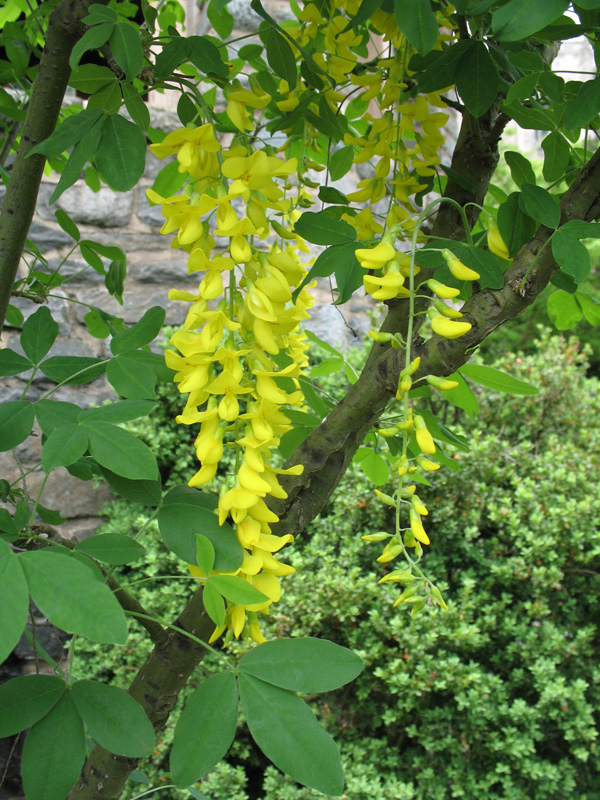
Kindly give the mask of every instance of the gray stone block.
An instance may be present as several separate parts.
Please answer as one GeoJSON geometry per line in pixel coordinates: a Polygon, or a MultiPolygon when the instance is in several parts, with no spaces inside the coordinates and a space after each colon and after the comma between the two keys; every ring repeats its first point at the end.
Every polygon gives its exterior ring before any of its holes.
{"type": "Polygon", "coordinates": [[[52,228],[34,220],[31,225],[28,234],[28,238],[32,240],[42,253],[52,250],[58,249],[73,244],[73,240],[60,228],[52,228]]]}
{"type": "Polygon", "coordinates": [[[67,190],[51,208],[47,205],[54,188],[54,184],[41,184],[37,212],[43,219],[50,220],[55,218],[55,211],[58,207],[63,210],[78,224],[94,225],[103,228],[126,227],[129,223],[132,211],[133,192],[117,193],[104,186],[95,194],[85,183],[79,182],[67,190]]]}

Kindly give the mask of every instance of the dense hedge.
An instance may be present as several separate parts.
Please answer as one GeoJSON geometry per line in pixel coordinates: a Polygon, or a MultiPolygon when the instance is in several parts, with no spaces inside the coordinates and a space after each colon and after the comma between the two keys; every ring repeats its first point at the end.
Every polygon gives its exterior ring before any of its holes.
{"type": "MultiPolygon", "coordinates": [[[[425,559],[426,570],[443,589],[449,608],[447,613],[426,609],[412,619],[403,608],[393,609],[394,588],[376,583],[389,567],[375,563],[379,549],[360,540],[363,534],[384,528],[391,522],[364,475],[351,470],[332,500],[290,557],[298,572],[286,581],[285,593],[271,621],[271,635],[326,637],[356,650],[365,660],[365,670],[354,684],[320,699],[321,717],[340,745],[345,763],[348,799],[356,800],[448,800],[455,798],[498,800],[596,800],[600,795],[600,679],[599,656],[600,584],[600,398],[598,380],[586,378],[586,359],[577,343],[545,334],[535,355],[508,358],[495,365],[541,388],[535,397],[512,397],[482,391],[479,416],[471,420],[457,414],[454,421],[470,439],[471,453],[460,453],[459,471],[441,470],[432,488],[419,492],[431,510],[429,530],[432,542],[425,559]]],[[[264,762],[248,739],[242,737],[231,757],[200,785],[209,800],[307,800],[321,796],[293,783],[264,762]]],[[[180,581],[165,577],[141,601],[168,617],[186,588],[180,581]]],[[[150,558],[152,571],[161,577],[181,573],[181,566],[154,546],[150,558]]],[[[114,507],[106,530],[125,530],[133,510],[120,503],[114,507]]],[[[124,686],[135,666],[126,653],[113,678],[124,686]]],[[[91,654],[82,670],[93,672],[105,659],[91,654]]],[[[162,750],[148,771],[154,777],[156,766],[168,767],[162,750]]],[[[152,523],[143,538],[151,545],[156,534],[152,523]]],[[[136,580],[136,570],[130,568],[120,579],[136,580]]],[[[137,784],[129,796],[148,788],[137,784]]]]}

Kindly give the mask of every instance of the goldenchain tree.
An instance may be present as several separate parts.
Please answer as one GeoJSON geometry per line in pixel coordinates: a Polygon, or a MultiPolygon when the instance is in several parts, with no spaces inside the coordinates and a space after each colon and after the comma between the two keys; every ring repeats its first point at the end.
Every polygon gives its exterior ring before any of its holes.
{"type": "MultiPolygon", "coordinates": [[[[0,318],[20,330],[20,350],[0,349],[0,375],[30,374],[21,398],[0,405],[0,450],[15,452],[38,424],[43,436],[38,470],[45,476],[62,466],[80,480],[105,480],[116,494],[154,509],[163,541],[198,584],[177,620],[158,620],[112,577],[112,567],[144,557],[135,533],[97,535],[78,544],[60,535],[61,514],[44,506],[43,490],[30,497],[25,478],[0,482],[0,596],[11,611],[0,619],[0,658],[6,659],[26,628],[30,598],[54,625],[73,635],[67,666],[57,665],[33,639],[44,673],[13,679],[0,688],[0,737],[28,730],[21,771],[28,800],[119,798],[129,775],[150,752],[178,697],[208,649],[220,658],[222,669],[200,683],[177,722],[170,763],[173,785],[191,790],[225,756],[234,738],[239,704],[256,744],[275,765],[299,782],[332,796],[343,793],[343,777],[337,748],[298,694],[331,691],[356,677],[362,665],[356,654],[317,638],[265,641],[259,620],[279,598],[290,568],[284,550],[321,510],[352,460],[360,462],[381,502],[394,509],[395,527],[363,538],[382,547],[376,560],[390,567],[382,580],[399,586],[395,604],[416,615],[447,604],[425,570],[428,510],[416,493],[469,442],[446,427],[429,407],[431,395],[467,409],[473,401],[468,381],[515,394],[535,394],[536,388],[497,370],[467,363],[470,355],[490,333],[526,309],[551,282],[547,312],[560,330],[582,319],[600,324],[600,307],[580,286],[592,273],[585,239],[600,238],[600,157],[595,149],[600,97],[598,78],[566,82],[551,66],[561,41],[583,34],[597,50],[600,0],[455,0],[322,0],[290,5],[295,18],[278,23],[257,0],[250,4],[261,19],[257,37],[233,51],[234,20],[224,0],[209,0],[210,36],[183,36],[178,2],[9,1],[0,10],[1,45],[2,178],[7,186],[0,217],[0,318]],[[92,336],[110,339],[111,359],[50,355],[59,328],[43,300],[68,279],[48,265],[27,235],[44,169],[59,173],[51,204],[84,173],[88,185],[128,192],[143,175],[147,144],[158,158],[170,158],[147,197],[163,209],[164,233],[199,280],[197,294],[174,288],[171,297],[191,305],[184,326],[174,334],[164,360],[149,349],[165,321],[162,307],[148,308],[133,327],[96,306],[84,318],[92,336]],[[334,350],[328,368],[348,370],[348,390],[337,404],[314,390],[308,356],[312,340],[301,325],[309,317],[315,278],[331,276],[337,304],[364,290],[386,311],[364,368],[357,376],[334,350]],[[186,486],[162,487],[153,452],[120,424],[152,413],[157,381],[175,380],[183,397],[178,422],[194,430],[198,469],[186,486]],[[155,646],[127,691],[77,677],[77,638],[123,646],[130,618],[143,627],[155,646]],[[508,195],[491,183],[507,124],[543,132],[543,182],[520,152],[505,157],[518,190],[508,195]],[[166,90],[179,92],[179,128],[165,135],[152,128],[143,94],[166,90]],[[91,410],[56,398],[62,386],[84,385],[105,376],[117,393],[114,402],[91,410]],[[440,158],[449,108],[460,117],[460,131],[449,167],[440,158]],[[217,647],[234,637],[258,644],[235,662],[217,647]],[[349,194],[334,184],[362,163],[370,169],[349,194]],[[40,305],[27,319],[10,302],[12,293],[40,305]],[[38,372],[53,386],[34,402],[28,392],[38,372]],[[64,104],[69,85],[90,97],[64,104]],[[393,494],[378,490],[393,475],[393,494]],[[315,259],[309,244],[325,247],[315,259]]],[[[86,240],[63,210],[56,219],[114,297],[122,298],[127,256],[121,248],[86,240]]]]}

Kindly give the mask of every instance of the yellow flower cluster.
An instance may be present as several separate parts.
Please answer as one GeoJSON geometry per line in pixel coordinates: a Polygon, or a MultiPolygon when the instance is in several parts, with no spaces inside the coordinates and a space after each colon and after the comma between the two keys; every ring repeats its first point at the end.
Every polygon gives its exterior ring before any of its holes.
{"type": "MultiPolygon", "coordinates": [[[[197,293],[173,290],[169,297],[191,303],[183,329],[173,335],[166,362],[174,371],[179,390],[189,396],[177,422],[200,427],[194,444],[201,467],[189,483],[193,487],[203,486],[214,478],[227,447],[235,452],[235,475],[221,486],[218,506],[219,522],[231,521],[246,555],[237,575],[266,595],[266,601],[251,605],[228,603],[226,625],[215,630],[211,642],[229,628],[235,637],[248,634],[257,642],[264,641],[257,622],[257,612],[267,613],[270,604],[280,598],[279,578],[295,571],[272,555],[292,540],[292,536],[274,537],[270,526],[278,520],[265,501],[267,497],[286,498],[277,476],[302,472],[300,464],[283,471],[272,464],[273,450],[291,426],[284,408],[304,404],[297,380],[306,364],[306,336],[297,330],[300,322],[307,317],[312,297],[303,289],[292,302],[292,291],[307,274],[299,254],[307,249],[302,240],[292,234],[269,246],[258,246],[273,232],[267,213],[274,211],[291,223],[294,217],[290,201],[283,196],[288,176],[297,169],[296,159],[284,161],[261,150],[250,151],[238,144],[225,151],[217,143],[210,123],[197,128],[175,131],[150,149],[160,158],[176,153],[180,170],[191,176],[190,193],[164,198],[149,190],[149,200],[161,203],[165,222],[161,232],[175,234],[174,245],[188,252],[188,272],[203,272],[197,293]]],[[[200,578],[207,578],[198,567],[190,566],[191,573],[200,578]]],[[[247,99],[234,92],[233,102],[247,103],[247,99]]]]}

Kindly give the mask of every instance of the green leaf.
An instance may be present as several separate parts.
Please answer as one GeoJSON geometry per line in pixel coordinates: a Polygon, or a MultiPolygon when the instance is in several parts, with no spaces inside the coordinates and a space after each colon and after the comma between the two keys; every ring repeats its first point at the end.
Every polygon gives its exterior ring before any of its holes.
{"type": "Polygon", "coordinates": [[[21,346],[28,357],[34,364],[38,364],[51,348],[58,334],[59,328],[58,323],[53,319],[49,309],[45,306],[40,306],[24,323],[20,339],[21,346]]]}
{"type": "Polygon", "coordinates": [[[325,359],[317,365],[313,366],[310,371],[311,378],[319,377],[339,372],[343,367],[343,358],[338,355],[325,359]]]}
{"type": "Polygon", "coordinates": [[[531,98],[534,93],[541,73],[534,73],[536,72],[528,74],[516,81],[510,88],[506,96],[508,102],[515,100],[531,98]]]}
{"type": "Polygon", "coordinates": [[[421,55],[425,55],[432,50],[438,40],[439,29],[429,0],[394,0],[394,10],[397,25],[408,41],[421,55]]]}
{"type": "Polygon", "coordinates": [[[145,553],[145,548],[129,536],[115,533],[99,534],[88,538],[76,545],[75,551],[83,553],[98,561],[111,565],[122,565],[131,563],[142,557],[145,553]]]}
{"type": "Polygon", "coordinates": [[[361,24],[366,21],[380,8],[383,3],[383,0],[362,0],[355,15],[352,18],[346,27],[343,32],[345,32],[351,28],[356,28],[361,24]]]}
{"type": "Polygon", "coordinates": [[[22,326],[24,319],[22,312],[15,306],[9,304],[7,308],[6,317],[6,324],[17,328],[22,326]]]}
{"type": "Polygon", "coordinates": [[[568,101],[565,110],[563,123],[565,128],[570,130],[587,126],[594,118],[600,110],[600,79],[596,78],[582,84],[576,98],[568,101]]]}
{"type": "Polygon", "coordinates": [[[498,87],[498,74],[497,69],[485,45],[480,41],[472,41],[471,45],[461,57],[456,67],[455,76],[456,87],[468,111],[476,118],[481,116],[489,109],[496,98],[498,87]]]}
{"type": "Polygon", "coordinates": [[[158,79],[163,79],[171,75],[174,70],[184,61],[187,59],[189,52],[189,43],[187,38],[179,36],[174,36],[162,49],[155,59],[155,77],[158,79]]]}
{"type": "Polygon", "coordinates": [[[75,404],[62,401],[52,400],[40,400],[35,403],[34,410],[39,425],[44,434],[48,436],[55,430],[64,425],[68,425],[77,422],[78,417],[81,412],[81,408],[75,404]]]}
{"type": "Polygon", "coordinates": [[[10,348],[5,348],[0,351],[0,376],[3,377],[13,376],[33,368],[33,363],[10,348]]]}
{"type": "Polygon", "coordinates": [[[519,200],[521,194],[516,192],[511,194],[498,210],[497,221],[502,238],[508,249],[511,257],[515,255],[521,248],[525,244],[531,240],[537,228],[536,222],[522,210],[519,200]]]}
{"type": "Polygon", "coordinates": [[[340,220],[336,220],[321,212],[305,212],[295,224],[294,231],[303,238],[312,243],[320,245],[338,245],[356,241],[356,229],[347,223],[340,220]]]}
{"type": "Polygon", "coordinates": [[[58,511],[47,508],[38,502],[37,505],[36,512],[41,519],[48,524],[56,526],[62,524],[66,521],[58,511]]]}
{"type": "Polygon", "coordinates": [[[206,612],[217,627],[224,627],[226,618],[225,605],[223,597],[210,583],[205,583],[203,590],[203,602],[206,612]]]}
{"type": "Polygon", "coordinates": [[[354,157],[354,147],[350,145],[337,150],[330,156],[328,166],[331,179],[335,181],[338,180],[348,173],[352,166],[354,157]]]}
{"type": "MultiPolygon", "coordinates": [[[[217,33],[222,40],[226,40],[230,35],[233,29],[235,22],[233,17],[226,7],[220,8],[214,0],[210,0],[207,10],[207,15],[212,27],[217,33]]],[[[238,53],[239,57],[243,58],[245,57],[238,53]]],[[[252,47],[251,44],[246,47],[252,47]]]]}
{"type": "Polygon", "coordinates": [[[448,376],[448,379],[458,382],[459,386],[453,389],[442,392],[443,396],[452,404],[464,410],[468,417],[473,418],[477,415],[479,410],[477,398],[460,373],[460,371],[448,376]]]}
{"type": "Polygon", "coordinates": [[[210,585],[226,598],[232,602],[241,605],[253,605],[267,602],[269,599],[266,595],[257,589],[242,578],[231,576],[214,575],[208,579],[206,583],[210,585]]]}
{"type": "Polygon", "coordinates": [[[86,749],[83,724],[72,699],[71,692],[65,691],[49,713],[32,727],[26,739],[22,757],[21,770],[25,794],[28,800],[64,800],[76,782],[85,761],[86,749]]]}
{"type": "Polygon", "coordinates": [[[131,24],[123,22],[119,22],[114,27],[109,43],[112,55],[127,77],[130,80],[136,77],[142,69],[144,64],[144,56],[139,32],[131,24]]]}
{"type": "Polygon", "coordinates": [[[157,381],[172,383],[173,381],[174,371],[169,368],[165,363],[164,353],[156,353],[146,350],[128,351],[127,356],[128,359],[135,360],[144,365],[153,371],[157,377],[157,381]]]}
{"type": "Polygon", "coordinates": [[[191,36],[187,38],[189,45],[189,59],[199,71],[209,75],[214,75],[218,77],[225,78],[229,78],[229,70],[222,58],[219,49],[207,37],[199,36],[191,36]]]}
{"type": "MultiPolygon", "coordinates": [[[[18,642],[26,626],[29,604],[29,594],[24,574],[16,556],[10,551],[3,555],[0,549],[0,608],[5,610],[0,616],[0,664],[8,657],[18,642]]],[[[0,701],[0,738],[12,734],[1,732],[6,724],[1,699],[0,701]]]]}
{"type": "Polygon", "coordinates": [[[93,420],[109,422],[115,424],[127,422],[142,417],[147,416],[155,409],[157,404],[150,400],[142,400],[128,399],[115,402],[95,408],[79,412],[78,419],[81,422],[85,420],[93,420]]]}
{"type": "Polygon", "coordinates": [[[97,150],[103,128],[103,120],[99,119],[84,135],[74,148],[62,172],[59,180],[49,200],[49,205],[53,204],[67,188],[71,186],[80,178],[82,170],[89,160],[93,158],[97,150]]]}
{"type": "Polygon", "coordinates": [[[40,368],[43,373],[54,382],[69,385],[81,385],[92,381],[104,374],[107,362],[97,358],[72,356],[55,356],[47,359],[41,363],[40,368]]]}
{"type": "Polygon", "coordinates": [[[547,301],[547,311],[550,319],[558,330],[567,330],[573,328],[581,319],[583,315],[582,309],[574,295],[562,290],[557,290],[548,296],[547,301]]]}
{"type": "Polygon", "coordinates": [[[212,676],[203,682],[190,696],[176,726],[170,758],[170,770],[177,788],[185,788],[204,777],[227,753],[234,739],[238,713],[238,693],[235,678],[231,672],[224,672],[212,676]]]}
{"type": "Polygon", "coordinates": [[[215,550],[215,562],[214,569],[221,571],[236,571],[243,563],[243,550],[232,527],[226,523],[219,527],[217,516],[199,503],[189,503],[182,497],[175,497],[176,502],[168,501],[168,495],[158,515],[158,523],[161,537],[166,546],[180,558],[190,564],[196,564],[196,534],[200,533],[210,540],[215,550]]]}
{"type": "Polygon", "coordinates": [[[570,147],[567,141],[561,133],[557,131],[551,133],[542,140],[542,147],[544,154],[543,177],[547,182],[552,183],[560,179],[564,175],[569,163],[570,147]]]}
{"type": "Polygon", "coordinates": [[[515,395],[534,395],[538,393],[538,388],[531,385],[497,369],[482,365],[466,364],[460,368],[460,373],[474,382],[492,390],[515,395]]]}
{"type": "Polygon", "coordinates": [[[179,165],[177,161],[172,161],[164,166],[160,171],[154,181],[152,189],[161,196],[166,198],[176,193],[183,185],[187,178],[186,174],[179,172],[179,165]]]}
{"type": "Polygon", "coordinates": [[[99,3],[91,5],[87,16],[82,20],[86,25],[90,26],[107,22],[114,23],[118,22],[118,15],[114,8],[107,7],[99,3]]]}
{"type": "Polygon", "coordinates": [[[380,486],[386,483],[389,479],[389,467],[387,461],[379,454],[373,448],[360,448],[355,457],[360,463],[362,469],[369,480],[376,486],[380,486]]]}
{"type": "Polygon", "coordinates": [[[215,559],[215,551],[211,541],[208,538],[201,534],[196,534],[196,553],[198,566],[200,567],[206,576],[210,575],[214,565],[215,559]]]}
{"type": "Polygon", "coordinates": [[[526,106],[516,100],[510,103],[504,101],[501,105],[501,110],[517,122],[521,128],[548,131],[554,130],[556,126],[552,118],[548,112],[540,108],[534,108],[526,106]]]}
{"type": "Polygon", "coordinates": [[[578,284],[584,281],[589,275],[591,271],[591,259],[587,248],[573,235],[563,228],[559,228],[552,237],[551,241],[552,253],[554,258],[564,272],[573,278],[578,284]]]}
{"type": "Polygon", "coordinates": [[[118,114],[110,114],[106,119],[102,130],[102,134],[95,158],[95,164],[103,179],[114,189],[118,191],[127,191],[134,187],[144,172],[146,152],[146,140],[143,131],[136,125],[118,114]]]}
{"type": "Polygon", "coordinates": [[[441,52],[433,51],[428,58],[432,59],[418,79],[419,92],[423,93],[427,93],[445,89],[453,83],[457,64],[464,53],[471,45],[471,40],[461,40],[441,52]]]}
{"type": "Polygon", "coordinates": [[[535,185],[536,181],[535,174],[529,160],[516,151],[505,151],[504,155],[506,162],[510,169],[512,178],[519,189],[525,183],[535,185]]]}
{"type": "Polygon", "coordinates": [[[19,556],[33,600],[42,612],[54,625],[68,633],[78,634],[96,642],[125,644],[128,634],[127,623],[124,612],[110,589],[96,578],[88,568],[76,560],[46,547],[43,551],[22,552],[19,556]]]}
{"type": "Polygon", "coordinates": [[[339,752],[333,739],[323,730],[306,704],[293,693],[265,682],[245,673],[241,673],[238,678],[242,709],[252,737],[265,755],[281,770],[299,783],[328,795],[338,796],[342,794],[344,781],[339,752]]]}
{"type": "Polygon", "coordinates": [[[150,125],[150,114],[147,106],[139,92],[131,84],[123,84],[122,89],[126,108],[132,118],[133,122],[144,131],[147,131],[150,125]]]}
{"type": "Polygon", "coordinates": [[[115,356],[138,348],[151,343],[156,337],[160,331],[164,322],[165,316],[165,309],[158,306],[154,306],[146,311],[141,319],[134,325],[115,335],[112,340],[110,345],[111,351],[115,356]]]}
{"type": "Polygon", "coordinates": [[[318,195],[319,199],[327,203],[348,205],[349,201],[343,193],[334,187],[320,186],[318,195]]]}
{"type": "Polygon", "coordinates": [[[114,27],[114,23],[105,23],[89,28],[75,44],[71,52],[69,60],[69,65],[72,70],[76,68],[84,52],[91,50],[96,50],[106,43],[109,39],[112,33],[114,27]]]}
{"type": "Polygon", "coordinates": [[[87,420],[82,423],[88,435],[90,453],[100,465],[125,478],[136,480],[155,480],[158,474],[158,469],[155,457],[148,447],[131,433],[107,422],[87,420]]]}
{"type": "Polygon", "coordinates": [[[58,428],[52,432],[44,444],[42,450],[41,465],[44,472],[48,473],[56,467],[71,465],[84,455],[88,447],[88,438],[84,429],[79,424],[70,424],[58,428]]]}
{"type": "Polygon", "coordinates": [[[101,109],[104,113],[105,117],[111,114],[116,114],[121,107],[122,101],[121,86],[120,82],[116,81],[97,90],[88,100],[87,108],[101,109]]]}
{"type": "Polygon", "coordinates": [[[53,134],[29,151],[28,156],[37,153],[51,157],[59,155],[81,141],[85,136],[95,125],[102,116],[102,112],[97,109],[86,109],[77,114],[68,117],[58,125],[53,134]]]}
{"type": "Polygon", "coordinates": [[[78,242],[80,238],[80,231],[75,223],[63,209],[59,209],[55,211],[55,217],[57,222],[62,229],[64,231],[76,241],[78,242]]]}
{"type": "Polygon", "coordinates": [[[279,639],[265,643],[245,654],[240,661],[239,668],[241,672],[287,690],[305,693],[320,693],[337,689],[355,679],[363,669],[362,659],[350,650],[327,640],[309,637],[293,639],[279,639]]]}
{"type": "Polygon", "coordinates": [[[102,474],[112,490],[117,494],[130,502],[142,505],[157,506],[161,503],[162,497],[162,486],[160,478],[153,480],[133,480],[125,478],[101,466],[102,474]]]}
{"type": "Polygon", "coordinates": [[[152,726],[141,705],[123,689],[89,680],[82,680],[73,684],[72,689],[73,700],[90,734],[96,742],[110,752],[122,756],[133,758],[140,758],[151,754],[155,744],[155,738],[152,726]]]}
{"type": "Polygon", "coordinates": [[[60,699],[66,690],[66,686],[63,680],[57,676],[45,675],[29,675],[13,678],[0,686],[0,738],[8,737],[27,729],[47,715],[60,699]]]}
{"type": "Polygon", "coordinates": [[[297,79],[297,69],[295,56],[290,45],[284,37],[279,34],[276,30],[272,29],[268,34],[266,41],[266,52],[267,60],[274,73],[287,81],[291,92],[296,87],[297,79]]]}
{"type": "Polygon", "coordinates": [[[358,261],[355,255],[355,251],[360,247],[360,243],[356,242],[349,245],[341,245],[339,252],[341,257],[339,261],[336,265],[335,273],[338,296],[335,301],[335,305],[343,304],[348,301],[356,290],[363,285],[363,279],[365,272],[358,261]]]}
{"type": "Polygon", "coordinates": [[[107,363],[106,370],[107,379],[118,394],[125,398],[136,399],[142,399],[155,398],[156,377],[155,373],[144,365],[124,354],[114,358],[107,363]]]}
{"type": "MultiPolygon", "coordinates": [[[[83,64],[73,71],[69,80],[69,85],[76,90],[90,95],[105,86],[117,81],[115,74],[107,67],[94,64],[83,64]]],[[[98,119],[101,114],[100,110],[93,110],[98,119]]]]}
{"type": "Polygon", "coordinates": [[[495,38],[500,41],[509,42],[527,39],[562,15],[569,5],[569,0],[511,0],[494,12],[492,16],[492,26],[495,38]]]}
{"type": "Polygon", "coordinates": [[[555,197],[550,194],[547,190],[532,184],[524,183],[521,187],[521,194],[519,200],[520,205],[523,211],[536,221],[545,226],[552,229],[556,229],[560,223],[560,208],[555,197]]]}
{"type": "Polygon", "coordinates": [[[576,299],[582,310],[584,317],[589,324],[596,327],[600,325],[600,304],[587,294],[578,290],[575,295],[576,299]]]}
{"type": "Polygon", "coordinates": [[[30,434],[32,429],[34,417],[34,408],[33,404],[25,400],[20,400],[1,404],[0,407],[0,452],[10,450],[23,442],[30,434]]]}
{"type": "MultiPolygon", "coordinates": [[[[356,271],[356,266],[361,267],[355,256],[355,251],[360,247],[360,243],[354,242],[350,242],[345,244],[332,246],[320,253],[311,268],[308,274],[294,292],[293,295],[294,300],[303,287],[311,281],[319,277],[327,277],[336,272],[336,279],[339,271],[343,283],[343,276],[345,272],[352,273],[356,271]]],[[[361,283],[362,279],[363,271],[361,274],[361,283]]]]}
{"type": "Polygon", "coordinates": [[[567,232],[579,239],[594,238],[600,238],[600,223],[594,222],[588,222],[581,220],[571,220],[563,225],[560,230],[567,232]]]}

